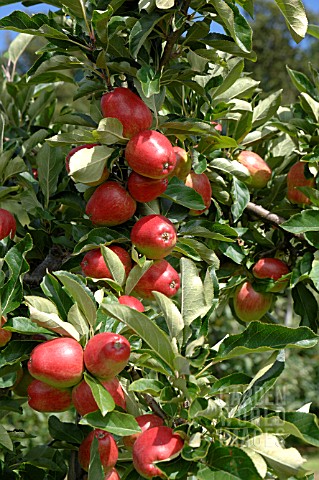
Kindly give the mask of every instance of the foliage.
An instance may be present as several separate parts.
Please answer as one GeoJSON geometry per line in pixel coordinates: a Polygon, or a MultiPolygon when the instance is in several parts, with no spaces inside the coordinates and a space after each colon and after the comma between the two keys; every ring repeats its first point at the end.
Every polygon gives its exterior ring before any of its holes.
{"type": "MultiPolygon", "coordinates": [[[[122,479],[135,480],[141,479],[132,466],[131,455],[123,446],[121,438],[137,431],[135,416],[152,409],[185,437],[185,445],[178,459],[160,464],[165,479],[313,478],[297,449],[286,449],[284,441],[289,435],[317,448],[319,440],[318,418],[307,406],[296,411],[284,411],[266,403],[266,396],[282,375],[288,350],[291,357],[301,350],[314,348],[318,341],[318,224],[318,73],[312,65],[309,76],[290,68],[291,81],[301,94],[292,108],[282,107],[280,90],[261,99],[259,83],[245,72],[245,62],[255,61],[251,28],[238,6],[253,14],[254,1],[145,1],[113,0],[108,2],[50,1],[57,11],[31,16],[18,11],[0,20],[0,28],[20,32],[7,51],[7,64],[1,80],[0,147],[0,206],[15,214],[18,224],[16,237],[1,240],[1,310],[7,321],[4,328],[14,333],[10,342],[1,349],[1,452],[0,476],[10,479],[80,479],[75,458],[79,445],[92,426],[114,433],[121,451],[117,467],[122,479]],[[94,333],[105,331],[120,332],[129,339],[132,350],[129,366],[119,374],[129,402],[127,414],[112,405],[92,387],[101,410],[71,422],[50,414],[47,427],[52,441],[23,450],[23,433],[8,424],[7,415],[25,413],[27,399],[12,392],[20,369],[38,342],[60,335],[72,336],[84,346],[94,333]],[[165,194],[148,204],[139,204],[135,218],[118,227],[94,227],[85,213],[85,205],[94,189],[85,183],[95,180],[106,165],[113,178],[125,185],[129,171],[123,155],[127,140],[118,121],[101,118],[100,95],[114,86],[125,86],[138,93],[153,112],[153,127],[190,153],[194,172],[208,174],[214,197],[210,209],[200,216],[191,216],[188,210],[200,208],[198,195],[173,177],[165,194]],[[163,213],[176,225],[179,240],[168,260],[180,273],[182,289],[172,300],[158,293],[152,301],[145,301],[145,314],[118,303],[120,293],[131,294],[139,277],[152,263],[132,249],[129,234],[135,219],[150,213],[163,213]],[[234,289],[248,277],[259,292],[270,291],[274,282],[253,279],[251,268],[258,258],[275,256],[286,261],[291,271],[287,291],[273,295],[273,309],[260,320],[246,324],[234,316],[233,305],[234,289]],[[129,250],[136,265],[125,280],[119,262],[104,249],[105,259],[114,275],[113,280],[101,281],[83,277],[80,264],[85,252],[100,245],[106,247],[116,242],[129,250]],[[309,164],[309,175],[317,176],[316,188],[301,187],[312,202],[308,205],[292,205],[286,198],[286,176],[291,165],[301,159],[309,164]],[[263,157],[274,173],[264,189],[251,189],[247,183],[249,172],[236,159],[240,149],[251,149],[263,157]],[[88,143],[100,143],[100,155],[86,157],[71,179],[65,168],[65,157],[72,147],[88,143]],[[23,75],[16,74],[16,66],[32,35],[46,39],[34,65],[23,75]],[[282,314],[277,315],[278,305],[284,305],[288,294],[292,296],[294,310],[300,320],[299,325],[286,325],[282,314]],[[76,92],[71,105],[57,106],[57,89],[62,87],[76,92]],[[237,369],[248,357],[259,368],[254,372],[237,369]],[[225,29],[223,36],[214,32],[215,21],[225,29]],[[215,129],[213,121],[223,124],[222,134],[215,129]]],[[[307,20],[301,2],[276,1],[295,41],[300,41],[307,31],[307,20]]],[[[88,479],[102,479],[101,470],[92,467],[88,479]]]]}

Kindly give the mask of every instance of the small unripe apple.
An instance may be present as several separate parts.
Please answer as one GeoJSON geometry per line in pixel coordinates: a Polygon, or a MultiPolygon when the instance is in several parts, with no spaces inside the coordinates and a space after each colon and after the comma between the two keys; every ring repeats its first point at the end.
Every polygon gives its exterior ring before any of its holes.
{"type": "Polygon", "coordinates": [[[15,235],[16,231],[16,221],[14,216],[8,210],[1,208],[0,209],[0,240],[1,240],[10,235],[10,238],[13,239],[15,235]]]}
{"type": "Polygon", "coordinates": [[[123,136],[129,138],[141,131],[147,130],[151,127],[153,118],[150,110],[143,100],[137,95],[127,88],[117,87],[112,91],[104,94],[101,99],[101,109],[103,117],[117,118],[123,124],[123,136]]]}
{"type": "MultiPolygon", "coordinates": [[[[111,273],[105,262],[102,254],[100,248],[88,251],[83,258],[81,262],[81,268],[84,275],[94,278],[113,278],[111,273]]],[[[132,261],[130,256],[128,252],[123,248],[119,246],[115,245],[108,246],[119,258],[124,266],[126,275],[128,275],[132,267],[132,261]]]]}
{"type": "Polygon", "coordinates": [[[149,202],[153,200],[163,193],[164,193],[167,188],[168,184],[168,178],[156,179],[151,178],[143,176],[139,174],[134,171],[132,171],[129,176],[127,186],[127,188],[131,196],[137,201],[141,203],[145,203],[149,202]]]}
{"type": "Polygon", "coordinates": [[[190,172],[187,176],[185,181],[185,185],[189,187],[194,189],[195,191],[201,195],[205,208],[201,210],[197,210],[191,209],[189,213],[192,215],[199,215],[206,211],[210,207],[212,194],[212,189],[210,181],[205,173],[197,174],[194,172],[190,172]]]}
{"type": "Polygon", "coordinates": [[[237,288],[234,295],[234,309],[238,318],[245,322],[249,322],[261,319],[268,311],[272,304],[273,299],[273,295],[269,293],[258,292],[254,290],[250,282],[246,281],[237,288]]]}
{"type": "Polygon", "coordinates": [[[98,440],[98,450],[100,457],[101,463],[105,472],[110,471],[115,465],[118,459],[118,448],[113,436],[109,433],[103,430],[99,429],[95,429],[89,433],[87,437],[84,439],[80,445],[78,453],[78,459],[81,466],[85,471],[88,471],[90,462],[90,450],[92,442],[94,437],[98,440]]]}
{"type": "Polygon", "coordinates": [[[152,291],[157,291],[169,297],[171,297],[175,295],[179,289],[180,285],[180,279],[177,271],[164,259],[155,262],[138,281],[134,288],[134,293],[143,298],[153,299],[152,291]]]}
{"type": "Polygon", "coordinates": [[[148,259],[162,259],[171,253],[176,245],[177,237],[175,228],[172,222],[163,215],[156,214],[152,214],[141,218],[135,223],[131,231],[131,235],[130,236],[132,243],[140,253],[144,254],[148,259]]]}
{"type": "Polygon", "coordinates": [[[314,187],[315,183],[314,177],[310,178],[306,178],[305,171],[306,163],[299,161],[292,166],[289,171],[287,175],[287,197],[290,202],[294,204],[310,204],[311,200],[303,193],[295,187],[314,187]]]}
{"type": "MultiPolygon", "coordinates": [[[[85,149],[90,149],[94,147],[100,145],[98,144],[85,144],[72,148],[65,159],[66,169],[69,174],[70,170],[70,166],[69,168],[70,159],[74,154],[80,150],[85,149]]],[[[109,176],[109,172],[107,168],[105,167],[103,171],[102,175],[97,181],[91,182],[85,182],[87,185],[92,186],[96,186],[107,180],[109,176]]]]}
{"type": "Polygon", "coordinates": [[[164,422],[162,418],[155,414],[144,414],[136,417],[135,419],[141,429],[141,432],[126,436],[123,437],[123,444],[128,448],[132,448],[136,440],[141,434],[142,433],[147,430],[154,427],[162,426],[164,422]]]}
{"type": "Polygon", "coordinates": [[[87,369],[92,375],[100,379],[107,380],[111,380],[124,369],[128,362],[130,355],[130,342],[122,335],[110,332],[104,332],[102,333],[98,333],[89,340],[84,350],[84,362],[87,369]]]}
{"type": "Polygon", "coordinates": [[[272,171],[266,162],[257,154],[252,151],[244,150],[238,155],[237,159],[240,163],[248,169],[250,176],[245,182],[251,186],[255,188],[262,188],[266,186],[272,175],[272,171]]]}
{"type": "Polygon", "coordinates": [[[108,472],[105,477],[104,480],[120,480],[120,477],[116,469],[114,468],[108,472]]]}
{"type": "Polygon", "coordinates": [[[161,133],[154,130],[147,130],[136,134],[128,141],[125,151],[125,157],[128,164],[134,171],[144,176],[156,179],[161,179],[166,177],[174,170],[176,163],[176,155],[170,142],[166,136],[161,133]]]}
{"type": "Polygon", "coordinates": [[[161,478],[167,478],[162,472],[155,464],[156,462],[163,461],[167,461],[177,457],[183,448],[184,442],[180,435],[174,432],[170,427],[164,426],[158,426],[147,430],[140,435],[136,440],[133,446],[133,465],[138,473],[145,478],[152,478],[158,476],[161,478]]]}
{"type": "Polygon", "coordinates": [[[174,146],[173,149],[175,153],[176,157],[176,165],[174,169],[170,175],[170,177],[175,176],[180,179],[184,181],[189,173],[190,173],[192,165],[192,160],[191,158],[184,149],[178,146],[174,146]]]}
{"type": "MultiPolygon", "coordinates": [[[[95,411],[98,410],[98,406],[95,400],[90,387],[83,379],[81,382],[72,389],[72,399],[74,406],[78,413],[82,416],[95,411]]],[[[120,383],[117,377],[115,377],[109,381],[101,381],[101,383],[105,389],[109,392],[113,399],[115,404],[126,410],[126,404],[125,395],[120,383]]]]}
{"type": "MultiPolygon", "coordinates": [[[[255,278],[262,279],[272,279],[277,282],[282,276],[287,275],[290,271],[286,263],[276,258],[270,258],[266,257],[258,260],[251,270],[255,278]]],[[[284,280],[280,282],[279,281],[277,286],[275,286],[268,291],[272,292],[279,292],[285,289],[288,284],[288,280],[284,280]]]]}
{"type": "Polygon", "coordinates": [[[12,332],[3,328],[0,328],[0,347],[2,347],[6,345],[10,340],[12,336],[12,332]]]}
{"type": "Polygon", "coordinates": [[[144,306],[141,301],[134,297],[129,295],[123,295],[118,298],[120,304],[129,306],[130,307],[140,312],[144,312],[145,310],[144,306]]]}
{"type": "Polygon", "coordinates": [[[97,226],[115,226],[124,223],[134,215],[136,208],[136,201],[131,196],[125,188],[115,181],[107,181],[96,188],[96,189],[88,201],[86,207],[86,213],[89,217],[92,223],[97,226]]]}
{"type": "Polygon", "coordinates": [[[83,358],[83,350],[81,346],[74,338],[63,337],[47,341],[36,346],[31,353],[28,365],[29,373],[35,378],[58,388],[64,388],[76,385],[82,378],[84,369],[83,358]]]}
{"type": "Polygon", "coordinates": [[[37,411],[42,412],[60,412],[68,410],[72,405],[71,389],[66,389],[58,388],[43,382],[39,380],[34,379],[27,388],[28,399],[28,403],[31,408],[37,411]]]}

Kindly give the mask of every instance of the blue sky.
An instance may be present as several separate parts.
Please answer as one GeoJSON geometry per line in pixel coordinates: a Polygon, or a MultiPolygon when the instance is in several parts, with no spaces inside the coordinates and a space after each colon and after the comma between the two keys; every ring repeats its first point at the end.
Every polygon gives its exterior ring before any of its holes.
{"type": "MultiPolygon", "coordinates": [[[[50,8],[50,6],[44,3],[36,5],[27,9],[20,3],[17,3],[6,6],[0,6],[0,19],[8,15],[15,10],[26,10],[30,13],[35,13],[48,11],[50,8]]],[[[3,52],[6,47],[8,40],[14,38],[15,33],[5,30],[0,30],[0,53],[3,52]]],[[[310,9],[314,11],[314,12],[318,12],[318,21],[315,23],[319,25],[319,0],[303,0],[303,4],[305,5],[306,9],[310,9]]]]}

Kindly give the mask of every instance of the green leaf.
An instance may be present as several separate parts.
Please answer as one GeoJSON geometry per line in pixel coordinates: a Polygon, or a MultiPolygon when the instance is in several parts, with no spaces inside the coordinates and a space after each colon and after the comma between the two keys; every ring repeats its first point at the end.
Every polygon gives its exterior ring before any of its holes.
{"type": "Polygon", "coordinates": [[[292,295],[294,303],[294,310],[301,318],[301,325],[310,327],[313,331],[317,331],[319,321],[317,313],[318,311],[318,304],[316,299],[312,292],[302,283],[298,283],[292,290],[292,295]]]}
{"type": "Polygon", "coordinates": [[[35,38],[31,35],[22,33],[18,35],[12,40],[8,49],[8,58],[12,63],[17,64],[16,63],[24,52],[33,38],[35,38]]]}
{"type": "Polygon", "coordinates": [[[299,92],[303,92],[307,93],[312,97],[317,99],[317,95],[316,90],[314,86],[307,76],[304,73],[291,69],[287,66],[286,65],[287,70],[292,81],[295,86],[299,91],[299,92]]]}
{"type": "Polygon", "coordinates": [[[99,443],[98,439],[94,436],[90,448],[90,459],[88,473],[88,479],[100,480],[104,480],[105,477],[101,460],[99,449],[99,443]]]}
{"type": "Polygon", "coordinates": [[[202,196],[193,189],[185,185],[185,183],[174,176],[170,181],[168,186],[164,193],[161,194],[161,196],[187,208],[197,210],[201,210],[205,208],[202,196]]]}
{"type": "Polygon", "coordinates": [[[140,50],[142,46],[145,42],[147,38],[152,32],[159,21],[164,21],[165,15],[164,16],[156,12],[152,12],[151,14],[147,14],[143,16],[135,23],[130,32],[129,41],[129,48],[131,56],[136,59],[140,50]]]}
{"type": "MultiPolygon", "coordinates": [[[[93,131],[93,135],[96,140],[100,143],[106,145],[111,145],[115,143],[124,143],[128,141],[123,135],[123,126],[121,122],[116,118],[104,118],[99,122],[98,129],[93,131]]],[[[106,151],[108,150],[112,153],[114,149],[105,149],[106,151]]]]}
{"type": "Polygon", "coordinates": [[[104,146],[96,146],[92,148],[84,148],[77,151],[70,157],[69,164],[69,174],[75,182],[89,183],[98,181],[102,176],[107,160],[113,152],[113,150],[103,145],[104,146]]]}
{"type": "Polygon", "coordinates": [[[232,193],[233,202],[231,207],[231,211],[233,216],[234,222],[237,222],[241,216],[247,205],[250,200],[250,193],[248,187],[242,182],[238,180],[234,176],[232,184],[232,189],[231,193],[232,193]]]}
{"type": "Polygon", "coordinates": [[[294,40],[298,43],[304,38],[307,32],[308,22],[305,9],[301,0],[275,0],[278,6],[282,13],[285,18],[287,25],[294,40]]]}
{"type": "Polygon", "coordinates": [[[133,267],[128,276],[126,281],[125,292],[126,295],[129,295],[132,291],[139,280],[146,272],[151,266],[154,262],[151,260],[146,260],[143,264],[143,266],[138,265],[138,264],[133,267]]]}
{"type": "Polygon", "coordinates": [[[74,249],[74,254],[78,254],[92,249],[92,247],[102,245],[100,244],[108,245],[114,242],[119,243],[129,241],[130,238],[127,232],[119,228],[116,230],[111,229],[107,227],[102,227],[98,228],[92,228],[88,233],[83,236],[77,244],[74,249]]]}
{"type": "Polygon", "coordinates": [[[52,333],[51,331],[34,324],[30,319],[31,318],[22,317],[18,316],[20,317],[14,317],[10,322],[11,325],[6,324],[6,328],[11,331],[25,334],[26,335],[43,334],[47,335],[52,333]]]}
{"type": "Polygon", "coordinates": [[[244,373],[234,373],[220,379],[215,382],[212,386],[209,391],[209,395],[212,395],[220,393],[227,393],[241,390],[243,386],[249,384],[251,380],[250,376],[244,373]]]}
{"type": "Polygon", "coordinates": [[[86,373],[84,373],[84,378],[85,382],[89,385],[90,389],[102,415],[104,416],[115,408],[115,403],[113,397],[99,381],[86,373]]]}
{"type": "Polygon", "coordinates": [[[90,425],[94,428],[96,428],[108,431],[110,433],[121,436],[126,436],[142,432],[137,422],[133,416],[128,414],[115,411],[113,411],[104,416],[99,412],[95,412],[88,414],[80,420],[80,424],[86,424],[90,425]]]}
{"type": "Polygon", "coordinates": [[[130,391],[141,393],[147,393],[153,396],[159,396],[159,395],[164,387],[163,383],[157,380],[149,379],[142,378],[131,383],[128,389],[130,391]]]}
{"type": "Polygon", "coordinates": [[[93,135],[93,130],[76,129],[69,133],[62,133],[54,136],[48,139],[47,142],[49,145],[56,148],[58,146],[69,146],[73,144],[78,145],[96,142],[96,139],[93,135]]]}
{"type": "Polygon", "coordinates": [[[160,9],[168,9],[174,7],[175,1],[176,0],[156,0],[156,7],[160,9]]]}
{"type": "Polygon", "coordinates": [[[13,444],[11,440],[10,436],[6,430],[3,425],[0,424],[0,445],[11,451],[13,451],[13,444]]]}
{"type": "Polygon", "coordinates": [[[108,5],[106,9],[107,10],[101,11],[103,10],[95,10],[93,11],[92,20],[93,25],[98,36],[102,44],[106,45],[107,43],[108,37],[107,32],[107,28],[110,18],[111,18],[114,11],[111,5],[108,5]]]}
{"type": "Polygon", "coordinates": [[[52,301],[55,305],[57,307],[59,316],[65,321],[67,320],[69,310],[72,306],[73,302],[71,298],[65,291],[59,282],[51,273],[47,273],[44,277],[40,285],[42,290],[46,297],[52,301]]]}
{"type": "Polygon", "coordinates": [[[13,365],[18,362],[28,359],[33,349],[39,342],[18,339],[20,340],[11,340],[4,349],[1,350],[0,363],[0,368],[1,368],[7,365],[13,365]]]}
{"type": "Polygon", "coordinates": [[[46,142],[39,151],[37,155],[38,175],[39,185],[42,191],[45,198],[45,207],[47,208],[49,203],[50,197],[56,192],[58,183],[58,178],[60,173],[64,167],[64,162],[65,158],[63,153],[61,149],[57,148],[51,148],[46,142]]]}
{"type": "Polygon", "coordinates": [[[252,128],[256,128],[264,124],[273,117],[276,113],[281,103],[282,90],[273,93],[268,96],[264,99],[260,101],[253,111],[252,124],[252,128]]]}
{"type": "Polygon", "coordinates": [[[281,228],[289,232],[294,234],[298,234],[308,232],[319,232],[319,210],[303,210],[303,211],[290,217],[289,219],[281,224],[281,228]]]}
{"type": "Polygon", "coordinates": [[[124,323],[141,337],[162,360],[174,371],[174,360],[175,354],[172,347],[171,341],[167,334],[162,330],[151,320],[144,314],[137,311],[127,306],[119,304],[107,304],[103,303],[101,306],[109,315],[124,323]]]}
{"type": "Polygon", "coordinates": [[[160,93],[160,72],[155,72],[151,66],[143,66],[138,70],[136,75],[141,84],[142,90],[147,99],[153,95],[160,93]]]}
{"type": "MultiPolygon", "coordinates": [[[[220,446],[216,441],[211,446],[206,459],[206,465],[215,469],[232,475],[230,478],[236,479],[257,480],[261,478],[252,460],[244,450],[237,447],[220,446]]],[[[199,479],[207,480],[215,477],[201,477],[199,474],[199,479]]]]}
{"type": "Polygon", "coordinates": [[[237,6],[230,2],[226,2],[223,0],[212,0],[212,4],[216,10],[227,30],[237,45],[243,52],[247,53],[251,52],[252,48],[252,32],[249,24],[243,15],[241,15],[237,6]]]}
{"type": "Polygon", "coordinates": [[[76,424],[68,422],[64,422],[54,415],[50,415],[48,421],[49,433],[53,439],[62,441],[67,442],[73,444],[80,444],[84,439],[84,435],[82,429],[77,426],[76,424]]]}
{"type": "Polygon", "coordinates": [[[122,286],[124,283],[126,278],[126,274],[124,266],[122,262],[119,258],[118,255],[109,248],[108,248],[101,244],[101,252],[106,264],[109,269],[112,276],[115,282],[122,286]]]}
{"type": "Polygon", "coordinates": [[[181,346],[183,338],[182,334],[184,327],[184,323],[182,315],[172,300],[160,292],[154,291],[155,300],[164,315],[165,319],[170,334],[171,340],[176,339],[181,346]]]}
{"type": "Polygon", "coordinates": [[[236,160],[231,160],[224,158],[217,158],[210,162],[210,168],[230,174],[242,181],[248,179],[250,175],[248,169],[241,164],[241,163],[236,160]]]}
{"type": "Polygon", "coordinates": [[[224,78],[222,84],[217,87],[213,93],[213,97],[221,95],[223,93],[229,89],[240,76],[243,70],[244,66],[244,60],[242,59],[236,59],[235,65],[233,66],[232,67],[226,77],[224,78]]]}

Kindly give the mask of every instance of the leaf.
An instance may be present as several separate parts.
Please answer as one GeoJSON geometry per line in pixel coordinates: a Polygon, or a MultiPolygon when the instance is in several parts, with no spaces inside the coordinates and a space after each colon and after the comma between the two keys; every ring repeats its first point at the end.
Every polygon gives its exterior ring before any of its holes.
{"type": "Polygon", "coordinates": [[[48,421],[49,433],[53,439],[62,441],[67,442],[73,444],[80,444],[84,439],[84,435],[82,430],[76,424],[68,422],[62,422],[59,418],[54,415],[50,415],[48,421]]]}
{"type": "Polygon", "coordinates": [[[286,67],[289,75],[292,81],[295,86],[299,91],[299,92],[303,92],[307,93],[312,97],[317,99],[317,95],[316,90],[314,86],[307,76],[304,73],[291,69],[287,66],[286,67]]]}
{"type": "Polygon", "coordinates": [[[298,234],[308,232],[319,232],[319,210],[303,210],[303,211],[290,217],[290,218],[281,224],[281,228],[289,232],[294,234],[298,234]]]}
{"type": "Polygon", "coordinates": [[[108,245],[114,242],[121,243],[130,240],[129,234],[125,231],[117,227],[117,231],[107,227],[101,227],[99,228],[94,228],[90,229],[88,233],[82,236],[80,240],[77,244],[74,249],[74,254],[79,254],[92,249],[92,247],[102,245],[100,244],[108,245]]]}
{"type": "Polygon", "coordinates": [[[140,68],[137,72],[136,77],[140,81],[143,92],[147,99],[152,96],[160,93],[160,72],[155,72],[152,67],[147,65],[140,68]]]}
{"type": "Polygon", "coordinates": [[[47,273],[44,277],[40,285],[42,290],[46,297],[52,301],[57,308],[59,316],[65,321],[66,321],[68,317],[68,313],[73,304],[73,302],[71,298],[65,291],[58,280],[50,273],[47,273]]]}
{"type": "Polygon", "coordinates": [[[84,148],[77,151],[70,157],[69,164],[69,174],[75,182],[89,183],[98,181],[102,176],[107,160],[113,152],[113,150],[103,145],[104,146],[95,146],[92,148],[84,148]]]}
{"type": "Polygon", "coordinates": [[[26,49],[31,41],[34,37],[31,35],[22,33],[18,35],[12,40],[8,49],[8,60],[15,64],[19,59],[26,49]]]}
{"type": "Polygon", "coordinates": [[[94,480],[104,480],[105,478],[104,472],[101,460],[99,449],[99,443],[98,438],[94,436],[90,448],[89,466],[88,471],[88,477],[86,478],[90,479],[94,478],[94,480]]]}
{"type": "Polygon", "coordinates": [[[128,276],[126,281],[125,292],[126,295],[129,295],[132,291],[139,280],[146,272],[151,266],[154,262],[151,260],[146,260],[143,264],[143,266],[138,265],[138,264],[133,267],[128,276]]]}
{"type": "Polygon", "coordinates": [[[103,303],[101,306],[109,315],[124,323],[141,337],[162,360],[174,371],[174,359],[175,355],[172,346],[171,341],[167,334],[162,330],[151,320],[144,314],[124,305],[112,303],[113,304],[107,304],[103,303]]]}
{"type": "Polygon", "coordinates": [[[218,170],[232,175],[243,181],[249,178],[250,175],[248,169],[241,164],[241,163],[236,160],[231,160],[224,158],[217,158],[210,162],[210,167],[214,170],[218,170]]]}
{"type": "Polygon", "coordinates": [[[88,336],[89,332],[89,326],[87,321],[83,313],[80,309],[77,303],[74,303],[70,308],[68,312],[67,319],[68,322],[72,325],[73,325],[81,337],[86,336],[88,336]]]}
{"type": "Polygon", "coordinates": [[[165,319],[170,335],[171,339],[176,339],[181,346],[183,339],[182,333],[184,328],[184,323],[182,315],[172,300],[160,292],[154,291],[154,296],[157,303],[164,315],[165,319]]]}
{"type": "Polygon", "coordinates": [[[18,339],[20,340],[11,340],[4,349],[1,350],[0,363],[0,368],[1,368],[7,365],[13,365],[17,363],[28,359],[34,347],[39,343],[34,341],[24,340],[18,339]]]}
{"type": "Polygon", "coordinates": [[[170,181],[164,193],[161,194],[161,196],[187,208],[197,210],[201,210],[205,208],[202,196],[193,189],[185,185],[185,183],[174,176],[170,181]]]}
{"type": "Polygon", "coordinates": [[[308,22],[305,9],[301,0],[275,0],[285,19],[291,34],[294,40],[298,43],[304,38],[307,32],[308,22]]]}
{"type": "Polygon", "coordinates": [[[232,189],[231,193],[232,193],[233,202],[231,207],[231,211],[233,216],[234,222],[237,222],[241,216],[247,205],[250,200],[250,193],[248,187],[242,182],[238,180],[234,176],[232,184],[232,189]]]}
{"type": "Polygon", "coordinates": [[[280,350],[284,348],[310,348],[317,344],[318,340],[318,336],[307,327],[292,328],[280,325],[265,324],[258,322],[251,322],[244,332],[237,335],[230,336],[223,341],[220,346],[217,357],[215,357],[214,361],[220,361],[255,352],[262,352],[274,350],[280,350]]]}
{"type": "Polygon", "coordinates": [[[302,283],[299,283],[291,290],[294,303],[294,310],[301,318],[301,325],[310,327],[313,331],[317,331],[318,325],[318,317],[317,313],[318,309],[318,304],[316,299],[312,292],[302,283]]]}
{"type": "Polygon", "coordinates": [[[56,192],[58,182],[58,178],[61,171],[64,166],[64,155],[61,149],[55,147],[55,148],[50,147],[46,142],[40,149],[37,155],[38,175],[39,185],[42,191],[45,198],[45,206],[47,209],[49,202],[50,196],[56,192]]]}
{"type": "Polygon", "coordinates": [[[102,415],[104,416],[115,408],[115,403],[113,397],[99,381],[86,373],[84,373],[84,378],[85,382],[89,385],[90,389],[102,415]]]}
{"type": "Polygon", "coordinates": [[[99,411],[88,414],[80,420],[80,424],[88,424],[95,428],[96,428],[108,431],[110,433],[121,436],[126,436],[142,432],[137,422],[133,416],[128,414],[115,411],[109,413],[104,417],[99,411]]]}
{"type": "Polygon", "coordinates": [[[118,255],[109,248],[108,248],[101,244],[101,252],[106,264],[109,269],[112,276],[115,282],[122,286],[124,283],[126,278],[126,274],[124,266],[122,262],[119,258],[118,255]]]}
{"type": "MultiPolygon", "coordinates": [[[[210,448],[206,460],[206,464],[215,469],[232,475],[229,479],[236,479],[257,480],[261,478],[251,458],[246,454],[244,450],[234,446],[229,447],[220,445],[217,441],[210,446],[210,448]]],[[[215,477],[203,477],[199,476],[199,479],[207,480],[215,477]]]]}
{"type": "Polygon", "coordinates": [[[209,394],[212,395],[222,393],[228,393],[234,391],[240,391],[243,385],[249,384],[251,380],[250,376],[244,373],[234,373],[220,379],[215,382],[210,389],[209,394]]]}
{"type": "Polygon", "coordinates": [[[111,18],[114,11],[111,5],[107,5],[106,10],[94,10],[93,12],[92,19],[92,23],[99,38],[102,43],[102,44],[106,45],[108,37],[107,33],[107,29],[110,18],[111,18]]]}
{"type": "Polygon", "coordinates": [[[237,6],[230,2],[226,2],[223,0],[212,0],[212,5],[213,5],[229,33],[238,46],[243,52],[247,53],[251,52],[252,48],[252,32],[248,22],[243,15],[241,15],[237,6]]]}
{"type": "Polygon", "coordinates": [[[153,396],[159,396],[159,395],[164,387],[163,383],[157,380],[143,378],[132,382],[129,386],[128,390],[131,391],[141,393],[147,393],[153,396]]]}
{"type": "Polygon", "coordinates": [[[160,9],[168,9],[174,7],[175,1],[176,0],[156,0],[156,7],[160,9]]]}
{"type": "MultiPolygon", "coordinates": [[[[100,143],[106,145],[111,145],[115,143],[124,143],[128,140],[123,136],[123,126],[121,122],[116,118],[105,118],[100,121],[97,129],[92,132],[95,139],[100,143]]],[[[105,149],[105,151],[108,150],[112,153],[114,149],[105,149]]]]}
{"type": "Polygon", "coordinates": [[[165,20],[165,14],[164,16],[156,12],[152,12],[151,14],[147,14],[143,16],[135,23],[130,32],[129,39],[129,47],[130,53],[133,59],[137,59],[137,56],[142,46],[145,42],[147,38],[151,33],[158,22],[165,20]]]}
{"type": "Polygon", "coordinates": [[[10,436],[6,430],[3,425],[0,424],[0,445],[11,451],[13,451],[13,444],[11,440],[10,436]]]}
{"type": "Polygon", "coordinates": [[[281,103],[282,89],[268,96],[264,99],[260,101],[253,111],[252,124],[252,128],[256,128],[264,124],[273,117],[276,113],[281,103]]]}
{"type": "Polygon", "coordinates": [[[243,70],[244,66],[244,60],[242,59],[236,59],[236,63],[235,64],[230,70],[227,74],[222,83],[217,87],[213,93],[213,97],[220,95],[229,89],[240,76],[243,70]]]}

